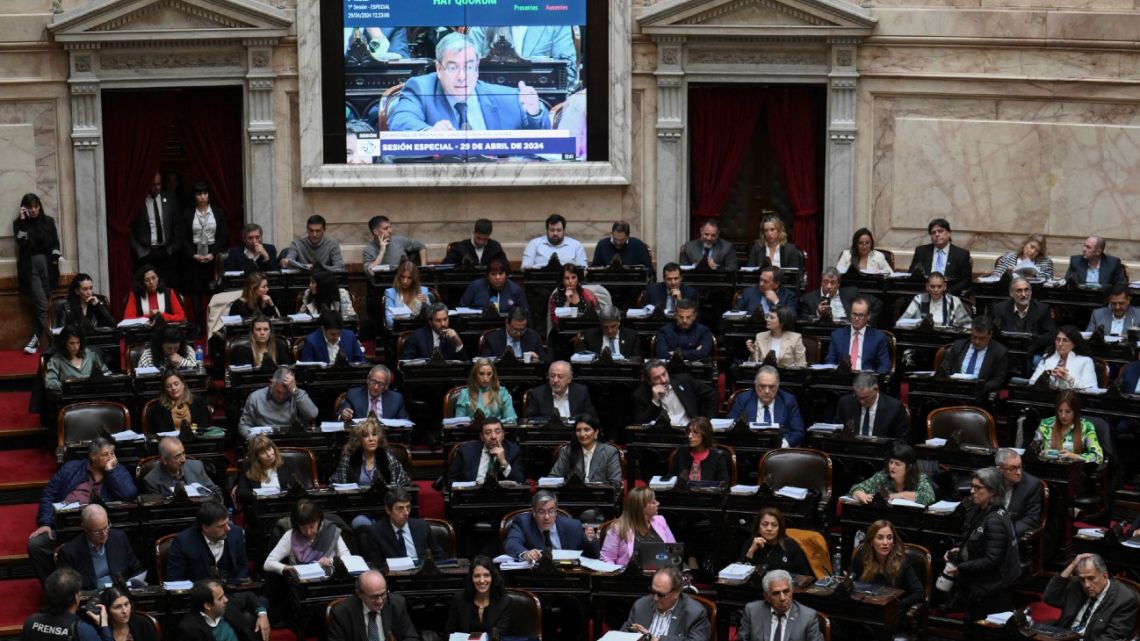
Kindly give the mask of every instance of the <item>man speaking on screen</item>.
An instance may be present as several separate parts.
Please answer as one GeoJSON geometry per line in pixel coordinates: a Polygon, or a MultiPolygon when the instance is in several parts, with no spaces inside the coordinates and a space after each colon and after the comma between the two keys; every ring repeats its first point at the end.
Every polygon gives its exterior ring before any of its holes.
{"type": "Polygon", "coordinates": [[[398,100],[389,114],[389,129],[393,131],[423,131],[551,129],[548,108],[539,98],[535,89],[520,81],[516,87],[498,85],[479,81],[479,60],[476,43],[468,35],[453,32],[441,39],[436,48],[436,72],[411,78],[405,84],[398,100]]]}

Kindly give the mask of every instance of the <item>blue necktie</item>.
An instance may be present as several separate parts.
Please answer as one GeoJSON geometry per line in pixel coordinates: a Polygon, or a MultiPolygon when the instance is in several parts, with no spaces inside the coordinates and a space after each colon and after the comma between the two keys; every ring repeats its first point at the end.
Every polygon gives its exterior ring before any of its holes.
{"type": "Polygon", "coordinates": [[[966,373],[971,375],[975,375],[975,368],[977,364],[978,350],[971,348],[972,352],[969,360],[967,366],[966,373]]]}
{"type": "Polygon", "coordinates": [[[935,257],[934,272],[944,273],[944,253],[940,250],[936,250],[935,257]]]}
{"type": "Polygon", "coordinates": [[[860,435],[865,436],[871,436],[871,428],[870,421],[869,408],[865,408],[862,425],[860,432],[860,435]]]}
{"type": "Polygon", "coordinates": [[[766,424],[771,424],[772,421],[771,416],[770,407],[766,404],[763,409],[763,422],[766,424]]]}

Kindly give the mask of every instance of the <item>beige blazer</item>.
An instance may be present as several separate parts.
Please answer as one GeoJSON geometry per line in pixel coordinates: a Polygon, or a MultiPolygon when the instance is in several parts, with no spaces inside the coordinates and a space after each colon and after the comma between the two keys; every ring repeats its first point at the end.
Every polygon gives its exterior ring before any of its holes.
{"type": "MultiPolygon", "coordinates": [[[[807,367],[805,347],[800,333],[789,331],[784,331],[781,337],[781,349],[777,359],[777,367],[807,367]]],[[[753,361],[761,361],[772,349],[772,336],[769,330],[756,334],[753,344],[752,357],[753,361]]]]}

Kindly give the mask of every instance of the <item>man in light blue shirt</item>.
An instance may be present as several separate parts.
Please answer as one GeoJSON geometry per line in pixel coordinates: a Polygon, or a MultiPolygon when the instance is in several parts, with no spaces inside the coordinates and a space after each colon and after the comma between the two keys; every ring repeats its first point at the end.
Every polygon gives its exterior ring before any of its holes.
{"type": "Polygon", "coordinates": [[[586,254],[582,245],[579,241],[565,236],[566,219],[562,216],[557,214],[552,214],[545,220],[546,230],[546,235],[537,237],[528,242],[523,254],[522,269],[538,269],[546,266],[553,255],[557,254],[562,264],[574,264],[584,268],[588,266],[586,254]]]}

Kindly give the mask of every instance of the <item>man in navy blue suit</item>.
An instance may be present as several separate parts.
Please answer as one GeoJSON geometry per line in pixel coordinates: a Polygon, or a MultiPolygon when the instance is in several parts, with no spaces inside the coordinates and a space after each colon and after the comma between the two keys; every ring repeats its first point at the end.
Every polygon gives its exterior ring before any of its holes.
{"type": "Polygon", "coordinates": [[[1098,284],[1102,286],[1110,286],[1116,284],[1125,284],[1126,279],[1122,263],[1119,258],[1105,254],[1106,245],[1105,238],[1098,236],[1089,236],[1083,243],[1082,254],[1071,256],[1065,279],[1073,279],[1079,284],[1098,284]]]}
{"type": "Polygon", "coordinates": [[[834,422],[845,425],[852,421],[859,436],[871,436],[883,438],[893,438],[901,442],[907,442],[909,430],[909,419],[904,407],[899,400],[880,392],[876,376],[866,371],[855,376],[852,385],[853,393],[841,398],[836,409],[834,422]]]}
{"type": "Polygon", "coordinates": [[[480,441],[467,442],[457,446],[449,472],[450,481],[457,481],[482,483],[488,474],[497,474],[500,479],[521,483],[525,482],[525,474],[519,445],[507,440],[500,420],[490,417],[485,420],[480,433],[480,441]]]}
{"type": "Polygon", "coordinates": [[[389,419],[394,418],[407,419],[408,417],[402,394],[388,388],[391,378],[391,372],[385,365],[379,364],[370,369],[365,386],[350,389],[338,409],[340,420],[347,420],[357,417],[365,417],[372,414],[380,418],[389,419]]]}
{"type": "Polygon", "coordinates": [[[197,513],[196,522],[178,534],[173,540],[166,558],[165,581],[195,581],[211,577],[211,571],[215,567],[223,580],[249,579],[244,534],[240,528],[231,524],[227,510],[220,502],[209,501],[202,504],[197,513]]]}
{"type": "Polygon", "coordinates": [[[779,425],[784,447],[796,447],[801,443],[805,435],[805,427],[796,399],[791,393],[779,389],[779,371],[774,367],[765,365],[759,369],[754,379],[754,389],[738,394],[728,414],[728,418],[735,419],[742,415],[750,422],[772,423],[779,425]]]}
{"type": "Polygon", "coordinates": [[[652,266],[648,248],[642,240],[630,236],[631,228],[629,223],[625,221],[618,221],[612,224],[611,235],[600,240],[596,245],[591,265],[595,267],[605,267],[611,264],[615,256],[620,257],[622,266],[641,266],[648,267],[652,266]]]}
{"type": "Polygon", "coordinates": [[[449,309],[444,303],[435,303],[430,307],[427,325],[416,330],[409,335],[405,341],[401,357],[403,359],[431,358],[434,349],[438,348],[445,359],[452,360],[465,360],[466,356],[461,338],[456,331],[449,328],[449,309]]]}
{"type": "Polygon", "coordinates": [[[709,329],[697,321],[697,312],[696,303],[689,299],[681,299],[677,304],[675,322],[667,324],[658,331],[656,337],[655,354],[658,359],[668,359],[674,351],[679,349],[684,360],[703,360],[711,357],[713,338],[709,329]]]}
{"type": "Polygon", "coordinates": [[[797,309],[797,298],[794,290],[782,284],[782,274],[780,268],[773,266],[766,266],[760,270],[757,288],[748,288],[742,291],[735,306],[736,310],[752,314],[757,308],[762,307],[765,314],[779,306],[785,306],[792,310],[797,309]]]}
{"type": "Polygon", "coordinates": [[[663,281],[659,283],[652,283],[646,287],[645,303],[663,309],[664,314],[671,315],[675,313],[676,303],[682,299],[697,301],[699,293],[696,289],[682,283],[682,270],[676,262],[669,262],[663,268],[663,281]]]}
{"type": "Polygon", "coordinates": [[[82,509],[81,520],[83,531],[62,546],[59,552],[59,565],[71,567],[80,573],[84,590],[94,590],[109,586],[116,576],[128,579],[141,573],[145,569],[132,549],[129,538],[120,530],[112,529],[106,510],[99,504],[91,504],[82,509]]]}
{"type": "Polygon", "coordinates": [[[436,49],[436,72],[407,79],[387,122],[391,131],[419,131],[431,129],[443,131],[550,129],[551,123],[547,109],[534,88],[519,80],[517,88],[488,83],[479,81],[479,65],[478,46],[470,36],[454,32],[439,40],[436,49]]]}
{"type": "Polygon", "coordinates": [[[535,331],[528,328],[529,316],[526,307],[511,307],[503,328],[486,334],[483,347],[480,356],[491,358],[501,358],[508,350],[513,352],[516,358],[521,359],[528,358],[532,362],[545,362],[547,358],[546,350],[542,344],[541,336],[535,331]]]}
{"type": "Polygon", "coordinates": [[[540,490],[533,495],[531,511],[515,517],[504,539],[504,552],[519,560],[538,561],[546,548],[565,550],[580,550],[586,558],[597,558],[599,550],[599,539],[593,527],[585,526],[578,520],[558,513],[556,494],[548,490],[540,490]]]}
{"type": "Polygon", "coordinates": [[[314,330],[307,335],[303,344],[300,357],[301,361],[319,362],[333,364],[341,355],[347,362],[355,364],[364,362],[365,358],[362,348],[353,330],[344,329],[339,312],[328,310],[321,313],[321,328],[314,330]]]}
{"type": "Polygon", "coordinates": [[[844,356],[852,356],[851,369],[862,370],[872,370],[882,374],[890,373],[892,364],[886,337],[882,332],[868,325],[870,307],[866,299],[860,297],[851,303],[851,326],[842,327],[832,332],[825,363],[837,365],[844,356]],[[853,350],[853,334],[857,343],[853,350]]]}

